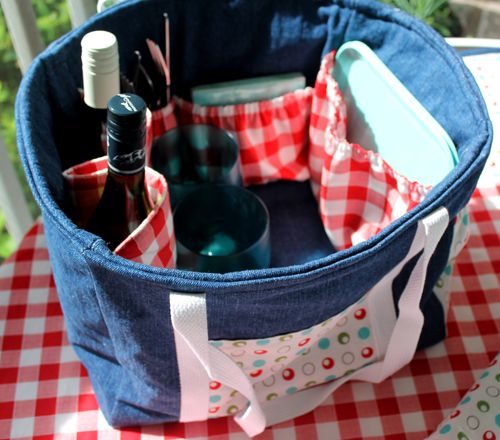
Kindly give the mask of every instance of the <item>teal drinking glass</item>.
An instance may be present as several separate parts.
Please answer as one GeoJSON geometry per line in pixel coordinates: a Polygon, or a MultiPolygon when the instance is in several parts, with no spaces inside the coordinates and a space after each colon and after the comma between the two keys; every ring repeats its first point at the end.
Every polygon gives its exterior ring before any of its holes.
{"type": "Polygon", "coordinates": [[[203,272],[224,273],[228,272],[269,267],[271,255],[270,242],[269,213],[262,200],[253,193],[240,186],[220,184],[202,186],[184,197],[177,206],[174,212],[174,224],[177,243],[177,268],[203,272]]]}
{"type": "Polygon", "coordinates": [[[171,205],[174,209],[181,199],[201,185],[208,183],[224,183],[236,185],[241,185],[241,176],[239,162],[239,150],[238,145],[233,136],[226,131],[214,126],[203,124],[195,124],[176,127],[168,131],[153,142],[151,154],[151,166],[164,175],[169,186],[171,205]]]}

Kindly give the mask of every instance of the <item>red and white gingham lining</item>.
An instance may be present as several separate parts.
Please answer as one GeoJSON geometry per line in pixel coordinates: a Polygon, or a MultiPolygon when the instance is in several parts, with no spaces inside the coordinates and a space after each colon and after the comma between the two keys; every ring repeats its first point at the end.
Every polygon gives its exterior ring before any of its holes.
{"type": "Polygon", "coordinates": [[[314,89],[314,97],[312,103],[309,130],[309,149],[308,158],[312,189],[317,198],[319,194],[319,188],[322,180],[321,176],[326,158],[326,136],[328,129],[335,133],[338,139],[345,139],[346,135],[346,108],[338,85],[332,75],[335,59],[335,52],[331,52],[323,58],[320,69],[317,76],[314,89]]]}
{"type": "Polygon", "coordinates": [[[322,165],[324,160],[325,134],[327,127],[331,126],[335,128],[338,136],[345,137],[346,115],[345,106],[338,86],[331,74],[334,64],[335,52],[330,52],[322,61],[314,88],[308,87],[265,101],[219,106],[201,106],[175,97],[168,106],[153,113],[152,137],[156,138],[165,131],[178,125],[197,124],[209,124],[226,130],[234,136],[239,145],[242,177],[245,185],[265,183],[278,180],[289,180],[302,181],[310,178],[318,186],[321,180],[322,165]]]}
{"type": "Polygon", "coordinates": [[[351,144],[344,140],[338,140],[330,128],[327,132],[326,155],[322,174],[319,201],[321,217],[325,230],[331,241],[338,250],[345,249],[368,239],[421,202],[429,190],[417,182],[412,182],[396,172],[375,152],[365,150],[357,144],[351,144]]]}
{"type": "Polygon", "coordinates": [[[171,100],[168,105],[161,109],[152,112],[148,112],[147,124],[146,143],[145,150],[146,148],[146,164],[150,165],[152,141],[173,128],[177,127],[177,120],[174,113],[176,104],[175,105],[175,100],[171,100]]]}
{"type": "Polygon", "coordinates": [[[239,145],[241,170],[244,185],[261,184],[281,179],[301,181],[309,179],[309,174],[307,162],[307,133],[311,103],[314,91],[311,87],[307,87],[270,100],[242,104],[219,106],[202,106],[178,99],[176,108],[179,125],[194,124],[210,124],[224,129],[233,134],[239,145]]]}
{"type": "MultiPolygon", "coordinates": [[[[319,202],[320,214],[327,234],[337,249],[344,249],[369,238],[418,204],[425,196],[428,189],[415,182],[411,182],[396,172],[376,153],[363,150],[361,146],[349,144],[346,140],[346,109],[338,86],[332,75],[336,54],[332,52],[323,58],[314,88],[309,87],[266,101],[224,106],[200,106],[176,97],[167,107],[148,115],[148,129],[146,151],[148,164],[152,140],[177,125],[196,124],[209,124],[225,129],[234,136],[239,145],[241,169],[244,185],[261,184],[278,180],[311,180],[313,191],[319,202]]],[[[142,226],[116,250],[124,257],[149,264],[173,266],[174,236],[169,202],[154,215],[154,224],[142,226]],[[172,241],[169,245],[158,242],[159,238],[172,241]],[[159,233],[162,225],[167,227],[167,233],[159,233]],[[148,255],[156,249],[161,255],[148,255]],[[147,253],[141,258],[140,252],[147,253]]],[[[104,167],[102,160],[74,168],[66,177],[72,177],[72,188],[80,193],[76,205],[88,212],[92,212],[90,205],[96,201],[105,176],[105,169],[93,170],[94,166],[104,167]],[[88,172],[91,176],[81,176],[88,172]]]]}
{"type": "MultiPolygon", "coordinates": [[[[175,267],[175,242],[172,213],[170,207],[167,185],[164,176],[146,166],[146,182],[151,200],[154,207],[152,211],[136,230],[114,250],[116,254],[133,261],[159,267],[175,267]]],[[[96,206],[103,189],[107,173],[107,159],[104,157],[83,163],[66,170],[63,174],[73,201],[73,206],[79,209],[73,214],[81,221],[86,222],[96,206]]]]}
{"type": "Polygon", "coordinates": [[[68,169],[63,172],[63,176],[65,181],[67,192],[71,199],[72,211],[70,215],[78,225],[86,225],[98,202],[102,193],[106,179],[107,173],[106,157],[95,159],[79,164],[68,169]]]}
{"type": "Polygon", "coordinates": [[[341,250],[357,244],[375,235],[385,227],[421,202],[429,190],[416,182],[412,182],[392,169],[377,153],[365,150],[359,145],[350,144],[346,139],[346,109],[339,87],[332,75],[336,54],[332,52],[324,57],[316,80],[312,104],[309,131],[309,167],[313,191],[318,199],[322,221],[326,232],[336,249],[341,250]]]}

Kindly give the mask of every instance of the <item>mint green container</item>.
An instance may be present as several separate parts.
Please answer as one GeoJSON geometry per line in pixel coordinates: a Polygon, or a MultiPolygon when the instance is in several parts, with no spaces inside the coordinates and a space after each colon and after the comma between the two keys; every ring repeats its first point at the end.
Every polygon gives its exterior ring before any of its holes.
{"type": "Polygon", "coordinates": [[[456,150],[450,137],[440,125],[365,43],[358,41],[351,41],[342,45],[337,52],[334,75],[343,94],[347,109],[347,140],[359,144],[366,149],[375,151],[398,172],[413,181],[417,181],[425,185],[434,185],[441,181],[455,166],[458,161],[456,150]]]}

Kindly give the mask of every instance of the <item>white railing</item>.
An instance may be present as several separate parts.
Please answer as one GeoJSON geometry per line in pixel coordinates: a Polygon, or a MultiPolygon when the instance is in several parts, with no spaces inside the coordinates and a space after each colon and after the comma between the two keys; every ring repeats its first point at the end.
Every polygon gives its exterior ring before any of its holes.
{"type": "Polygon", "coordinates": [[[90,17],[96,13],[97,0],[67,0],[71,21],[73,28],[74,28],[82,24],[90,17]]]}
{"type": "Polygon", "coordinates": [[[25,234],[32,224],[33,220],[23,193],[22,188],[15,170],[8,156],[3,140],[0,137],[0,207],[4,212],[7,228],[9,232],[16,244],[23,238],[25,234]]]}
{"type": "Polygon", "coordinates": [[[482,38],[446,38],[446,41],[458,51],[478,49],[489,48],[496,49],[500,49],[500,39],[482,38]]]}
{"type": "MultiPolygon", "coordinates": [[[[11,36],[21,72],[24,74],[35,56],[43,50],[44,46],[41,35],[36,23],[36,18],[31,0],[0,0],[0,4],[3,11],[9,32],[11,36]]],[[[15,170],[9,158],[3,141],[0,136],[0,207],[4,212],[7,228],[17,245],[33,223],[33,219],[31,215],[15,170]]],[[[72,26],[75,27],[81,24],[95,13],[97,0],[67,0],[72,26]]]]}

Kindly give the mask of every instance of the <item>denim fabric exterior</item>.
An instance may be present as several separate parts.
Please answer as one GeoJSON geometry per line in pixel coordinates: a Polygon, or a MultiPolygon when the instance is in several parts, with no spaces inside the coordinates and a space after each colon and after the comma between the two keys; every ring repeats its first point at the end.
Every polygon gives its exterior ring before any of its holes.
{"type": "MultiPolygon", "coordinates": [[[[32,191],[41,206],[55,279],[66,319],[69,338],[87,368],[105,416],[114,425],[142,424],[176,420],[179,412],[179,383],[173,334],[169,318],[168,294],[170,290],[207,293],[210,339],[255,338],[296,331],[321,322],[355,302],[405,255],[416,229],[417,220],[444,205],[452,218],[467,203],[488,155],[493,133],[482,97],[470,73],[452,49],[431,29],[398,11],[371,0],[311,1],[205,0],[128,1],[106,11],[53,44],[37,58],[23,80],[16,105],[19,150],[32,191]],[[304,228],[295,221],[278,228],[278,242],[307,236],[309,228],[314,240],[300,242],[304,260],[289,261],[287,248],[279,249],[274,259],[292,264],[265,270],[218,274],[189,273],[139,265],[114,256],[101,240],[79,228],[67,217],[62,170],[74,163],[83,148],[78,139],[79,122],[75,116],[79,102],[77,87],[81,87],[80,40],[89,30],[106,29],[118,35],[122,68],[128,64],[134,49],[145,49],[145,37],[162,41],[162,11],[168,11],[171,21],[173,94],[187,98],[191,86],[209,82],[283,72],[303,71],[312,86],[322,56],[350,39],[366,42],[449,133],[458,149],[459,165],[431,192],[423,203],[371,239],[342,252],[324,252],[316,258],[317,246],[326,248],[312,221],[304,228]],[[220,72],[227,72],[228,78],[219,77],[220,72]]],[[[420,345],[427,346],[445,337],[444,314],[432,288],[445,267],[452,236],[450,225],[431,262],[422,304],[426,322],[420,345]]],[[[264,199],[275,200],[278,191],[287,202],[276,208],[275,217],[292,208],[295,192],[280,183],[259,190],[264,199]]],[[[396,299],[409,276],[411,261],[393,285],[396,299]]],[[[295,208],[298,213],[302,205],[311,210],[311,204],[306,197],[295,208]]]]}

